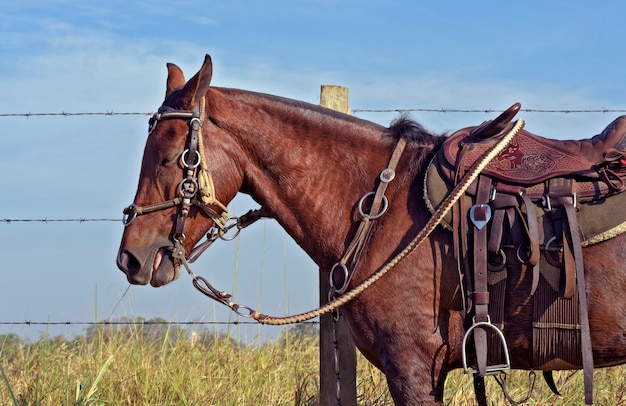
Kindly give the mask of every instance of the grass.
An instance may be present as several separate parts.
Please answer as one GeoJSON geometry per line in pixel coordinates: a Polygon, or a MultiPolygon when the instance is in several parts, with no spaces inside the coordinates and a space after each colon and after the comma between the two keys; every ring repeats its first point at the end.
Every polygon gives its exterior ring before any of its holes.
{"type": "MultiPolygon", "coordinates": [[[[266,343],[242,345],[225,335],[204,331],[195,334],[163,324],[141,325],[125,326],[94,326],[85,331],[85,336],[70,340],[45,337],[34,343],[29,343],[12,334],[0,336],[0,404],[5,405],[306,405],[316,405],[318,392],[318,345],[314,327],[292,328],[276,340],[266,343]]],[[[560,372],[555,377],[563,395],[559,397],[553,396],[539,374],[532,397],[525,405],[570,405],[583,403],[582,373],[560,372]]],[[[363,358],[359,358],[357,380],[359,405],[393,405],[385,383],[384,376],[363,358]]],[[[595,371],[595,405],[626,405],[626,366],[595,371]]],[[[446,382],[446,405],[474,405],[471,378],[455,370],[446,382]]],[[[512,398],[521,399],[528,390],[527,373],[515,371],[508,380],[512,398]]],[[[506,405],[501,392],[493,379],[488,379],[488,397],[493,405],[506,405]]]]}

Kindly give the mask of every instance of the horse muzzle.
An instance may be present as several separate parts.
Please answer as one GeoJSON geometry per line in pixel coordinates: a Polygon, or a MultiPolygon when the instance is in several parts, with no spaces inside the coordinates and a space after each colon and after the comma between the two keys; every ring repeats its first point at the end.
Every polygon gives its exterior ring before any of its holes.
{"type": "Polygon", "coordinates": [[[171,253],[171,244],[163,246],[159,244],[150,249],[134,249],[121,246],[117,256],[116,263],[119,269],[126,274],[129,283],[137,285],[145,285],[149,283],[154,287],[162,286],[171,282],[178,278],[180,274],[180,268],[176,263],[171,253]]]}

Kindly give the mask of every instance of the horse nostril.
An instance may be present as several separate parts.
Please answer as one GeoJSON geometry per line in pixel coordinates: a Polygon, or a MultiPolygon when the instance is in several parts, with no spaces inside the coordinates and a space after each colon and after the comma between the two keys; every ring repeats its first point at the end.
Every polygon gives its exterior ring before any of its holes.
{"type": "Polygon", "coordinates": [[[120,253],[117,260],[117,267],[124,272],[129,275],[134,275],[138,273],[141,269],[141,263],[133,254],[126,250],[120,253]]]}

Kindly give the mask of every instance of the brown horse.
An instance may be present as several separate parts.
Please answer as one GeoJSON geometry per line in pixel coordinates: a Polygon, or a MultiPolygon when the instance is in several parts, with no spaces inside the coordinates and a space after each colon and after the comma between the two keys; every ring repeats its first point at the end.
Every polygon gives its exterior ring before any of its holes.
{"type": "MultiPolygon", "coordinates": [[[[424,173],[431,158],[445,138],[425,131],[420,125],[402,117],[388,129],[369,122],[305,103],[248,91],[211,87],[212,65],[208,54],[200,71],[186,83],[181,69],[169,63],[165,101],[152,122],[144,153],[134,208],[129,210],[116,263],[131,283],[161,286],[178,278],[182,254],[189,253],[213,225],[222,221],[225,206],[239,192],[248,194],[262,206],[264,214],[277,220],[323,271],[328,272],[344,253],[360,225],[359,198],[376,187],[380,171],[386,167],[400,136],[409,140],[386,191],[388,210],[373,225],[347,290],[359,284],[402,250],[426,223],[431,215],[423,199],[424,173]],[[203,209],[188,203],[198,185],[188,178],[201,156],[212,176],[214,194],[203,209]],[[200,146],[192,138],[201,125],[200,146]],[[151,208],[138,212],[137,207],[151,208]]],[[[448,371],[462,366],[462,343],[467,321],[451,233],[440,226],[395,268],[341,309],[360,352],[385,373],[391,394],[398,405],[442,403],[444,383],[448,371]]],[[[585,275],[594,365],[599,368],[626,362],[626,234],[584,249],[585,275]]],[[[512,369],[532,369],[532,307],[529,303],[531,276],[516,281],[504,314],[504,331],[509,348],[512,369]]]]}

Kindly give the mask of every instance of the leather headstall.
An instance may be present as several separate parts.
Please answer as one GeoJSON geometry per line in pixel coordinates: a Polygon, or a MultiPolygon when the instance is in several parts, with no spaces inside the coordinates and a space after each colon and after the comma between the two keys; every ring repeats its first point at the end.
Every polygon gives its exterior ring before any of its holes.
{"type": "Polygon", "coordinates": [[[192,205],[199,208],[202,213],[213,220],[215,228],[223,232],[227,230],[227,224],[230,219],[226,206],[216,199],[214,189],[212,177],[206,165],[202,145],[202,127],[204,116],[204,109],[205,99],[203,97],[195,110],[178,110],[163,105],[149,120],[149,134],[152,134],[159,122],[167,120],[178,119],[186,120],[189,128],[187,147],[180,156],[180,161],[183,168],[183,178],[177,187],[178,197],[159,203],[143,206],[138,206],[134,203],[124,209],[123,214],[123,222],[125,226],[129,225],[139,216],[178,206],[179,210],[176,217],[174,231],[171,237],[173,244],[172,250],[174,258],[185,259],[185,251],[182,245],[185,239],[185,228],[192,205]],[[219,206],[220,213],[211,206],[219,206]]]}

